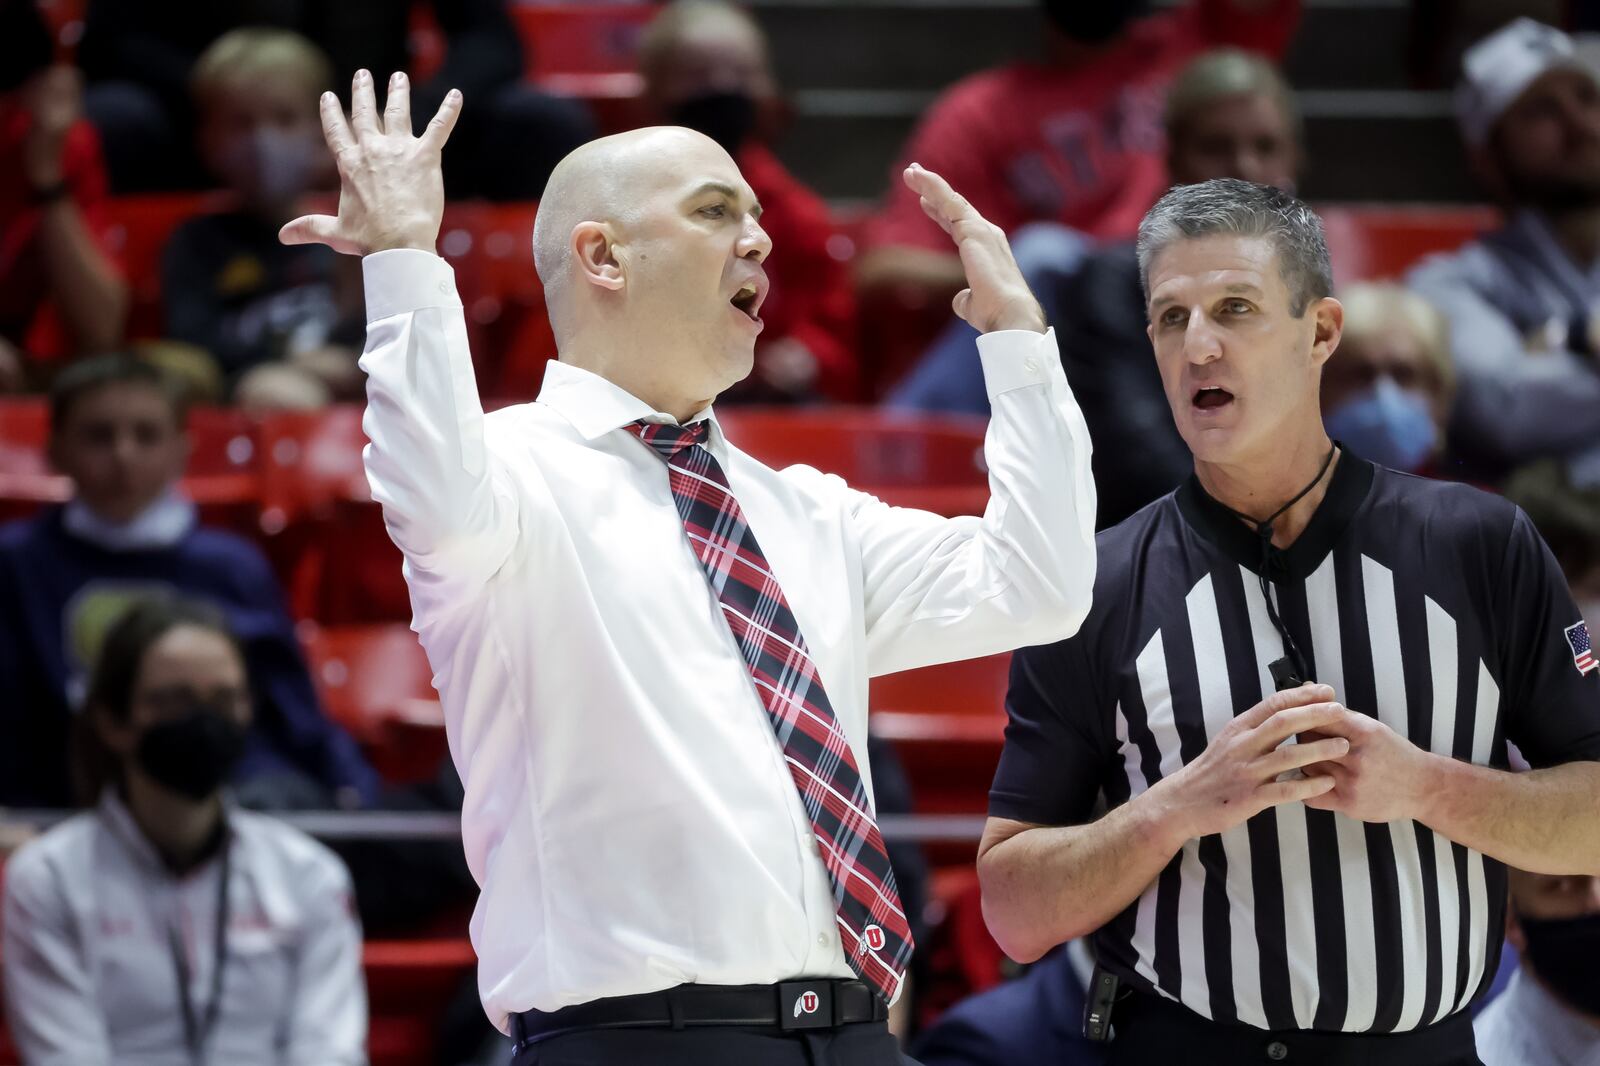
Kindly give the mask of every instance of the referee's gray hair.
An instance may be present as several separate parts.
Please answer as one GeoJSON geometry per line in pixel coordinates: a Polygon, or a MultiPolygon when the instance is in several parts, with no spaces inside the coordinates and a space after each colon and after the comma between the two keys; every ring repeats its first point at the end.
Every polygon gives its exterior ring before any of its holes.
{"type": "Polygon", "coordinates": [[[1277,188],[1232,178],[1221,178],[1169,190],[1143,218],[1137,235],[1137,254],[1141,283],[1148,300],[1150,263],[1173,241],[1219,235],[1266,238],[1276,247],[1280,273],[1289,291],[1291,313],[1298,318],[1312,301],[1330,295],[1332,290],[1331,263],[1321,220],[1304,202],[1277,188]]]}

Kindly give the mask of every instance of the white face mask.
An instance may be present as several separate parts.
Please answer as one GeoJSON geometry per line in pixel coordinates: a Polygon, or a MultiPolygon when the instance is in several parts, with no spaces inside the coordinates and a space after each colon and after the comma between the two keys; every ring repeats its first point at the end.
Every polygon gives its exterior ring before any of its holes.
{"type": "Polygon", "coordinates": [[[308,134],[267,127],[261,127],[231,143],[223,161],[226,180],[253,204],[275,206],[292,202],[308,189],[315,175],[319,152],[325,148],[308,134]]]}

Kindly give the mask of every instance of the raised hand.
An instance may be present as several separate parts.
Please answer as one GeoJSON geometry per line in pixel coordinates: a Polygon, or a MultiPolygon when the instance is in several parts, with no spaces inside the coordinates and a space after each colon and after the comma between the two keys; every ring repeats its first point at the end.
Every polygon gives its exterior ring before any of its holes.
{"type": "Polygon", "coordinates": [[[408,77],[398,72],[390,78],[384,111],[378,116],[372,74],[362,69],[353,78],[351,116],[347,122],[335,93],[323,93],[320,104],[324,135],[337,164],[341,187],[337,216],[309,215],[292,220],[279,231],[284,244],[323,243],[341,253],[362,255],[391,248],[434,250],[445,206],[440,155],[463,106],[460,91],[451,90],[420,137],[412,134],[408,77]]]}
{"type": "Polygon", "coordinates": [[[985,219],[939,175],[913,163],[903,172],[906,185],[919,195],[922,208],[956,243],[968,286],[952,300],[955,313],[982,333],[1010,329],[1026,329],[1044,333],[1047,325],[1041,308],[1029,289],[1013,257],[1004,231],[985,219]]]}
{"type": "Polygon", "coordinates": [[[63,158],[67,134],[82,115],[82,80],[77,68],[57,64],[40,72],[27,84],[24,96],[31,118],[22,156],[26,176],[36,189],[46,189],[63,179],[63,158]]]}

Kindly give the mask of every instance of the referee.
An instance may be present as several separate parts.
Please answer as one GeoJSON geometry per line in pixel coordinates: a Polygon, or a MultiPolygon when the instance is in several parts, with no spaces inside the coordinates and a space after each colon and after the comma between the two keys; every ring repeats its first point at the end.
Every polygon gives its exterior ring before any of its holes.
{"type": "Polygon", "coordinates": [[[1156,358],[1177,426],[1195,456],[1193,478],[1101,537],[1093,611],[1073,639],[1016,653],[1008,702],[1010,721],[979,859],[988,925],[1009,955],[1025,961],[1094,930],[1099,965],[1085,1029],[1111,1041],[1112,1063],[1476,1064],[1467,1008],[1495,973],[1505,919],[1505,864],[1553,875],[1600,872],[1600,686],[1585,626],[1545,545],[1517,507],[1472,489],[1377,468],[1329,441],[1317,412],[1321,367],[1335,353],[1342,323],[1320,221],[1304,204],[1277,190],[1228,178],[1171,190],[1142,221],[1138,249],[1156,358]],[[1535,770],[1508,773],[1507,745],[1515,744],[1535,770]]]}

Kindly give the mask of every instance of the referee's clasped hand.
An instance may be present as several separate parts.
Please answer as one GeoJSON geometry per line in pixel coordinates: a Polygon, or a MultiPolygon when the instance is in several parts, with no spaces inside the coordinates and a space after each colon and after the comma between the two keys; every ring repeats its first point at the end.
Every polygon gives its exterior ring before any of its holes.
{"type": "Polygon", "coordinates": [[[922,210],[954,240],[965,272],[967,286],[952,300],[955,313],[982,333],[1021,328],[1043,333],[1048,328],[1041,307],[1029,289],[1015,261],[1004,230],[988,221],[941,176],[913,162],[904,172],[905,184],[919,195],[922,210]]]}
{"type": "Polygon", "coordinates": [[[1273,694],[1238,716],[1214,736],[1203,753],[1172,776],[1160,780],[1150,792],[1164,792],[1164,801],[1184,840],[1228,831],[1268,807],[1295,801],[1309,802],[1334,788],[1334,779],[1326,775],[1280,777],[1313,764],[1330,764],[1347,756],[1351,743],[1343,736],[1329,736],[1303,743],[1284,744],[1290,737],[1343,723],[1349,712],[1335,700],[1331,686],[1309,684],[1273,694]]]}
{"type": "Polygon", "coordinates": [[[341,185],[337,216],[309,215],[297,218],[280,229],[280,240],[286,244],[320,243],[346,254],[363,254],[393,248],[434,250],[445,206],[440,155],[463,107],[461,92],[452,89],[420,136],[413,136],[408,77],[402,72],[391,75],[382,116],[378,113],[372,74],[362,69],[353,78],[351,115],[347,121],[335,93],[323,93],[320,105],[325,139],[336,160],[341,185]]]}
{"type": "Polygon", "coordinates": [[[1307,807],[1337,812],[1362,821],[1379,823],[1407,819],[1426,820],[1425,805],[1428,794],[1429,763],[1437,757],[1414,745],[1375,717],[1348,710],[1317,729],[1315,736],[1344,739],[1349,745],[1347,754],[1339,760],[1305,766],[1308,776],[1333,782],[1330,789],[1305,800],[1307,807]]]}

